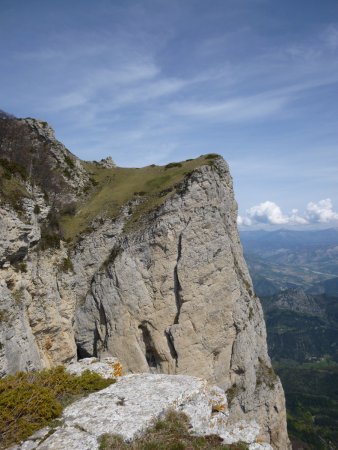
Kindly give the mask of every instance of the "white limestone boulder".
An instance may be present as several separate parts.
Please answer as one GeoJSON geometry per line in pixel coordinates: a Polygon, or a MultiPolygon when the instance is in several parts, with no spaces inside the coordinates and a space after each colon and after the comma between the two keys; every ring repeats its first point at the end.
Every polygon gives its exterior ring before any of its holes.
{"type": "Polygon", "coordinates": [[[113,357],[107,357],[99,359],[94,357],[89,358],[85,358],[78,361],[74,362],[67,366],[66,371],[70,373],[75,375],[79,375],[88,370],[91,372],[94,372],[100,375],[105,379],[118,377],[122,375],[122,367],[120,363],[117,358],[113,357]]]}
{"type": "Polygon", "coordinates": [[[146,431],[157,418],[163,417],[169,409],[185,412],[189,417],[192,427],[192,433],[198,435],[217,434],[223,438],[225,445],[241,441],[246,442],[251,450],[273,450],[269,444],[255,442],[261,430],[255,421],[242,421],[235,425],[227,426],[229,416],[226,395],[220,388],[209,385],[205,380],[194,377],[182,375],[135,374],[118,378],[116,383],[101,391],[90,395],[66,408],[63,414],[63,425],[57,428],[54,433],[39,440],[36,436],[16,447],[16,450],[36,449],[43,450],[94,450],[99,448],[99,437],[106,433],[121,435],[125,441],[130,441],[136,438],[146,431]]]}

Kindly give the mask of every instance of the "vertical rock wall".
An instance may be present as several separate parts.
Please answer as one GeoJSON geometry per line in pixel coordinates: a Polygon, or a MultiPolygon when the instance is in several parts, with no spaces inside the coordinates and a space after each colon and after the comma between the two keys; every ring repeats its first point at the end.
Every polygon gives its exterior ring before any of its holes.
{"type": "Polygon", "coordinates": [[[274,373],[267,352],[265,324],[259,300],[254,295],[251,281],[243,256],[236,225],[237,207],[233,196],[232,181],[226,163],[220,159],[211,166],[204,166],[194,172],[173,197],[147,218],[139,228],[129,231],[116,242],[108,261],[94,276],[84,304],[77,309],[75,320],[76,338],[80,355],[85,356],[109,353],[119,358],[125,369],[131,372],[154,372],[174,374],[189,374],[205,378],[227,390],[231,403],[231,416],[235,422],[241,418],[256,418],[262,427],[264,439],[268,438],[275,447],[283,450],[288,448],[283,390],[279,380],[274,373]]]}
{"type": "MultiPolygon", "coordinates": [[[[255,419],[260,424],[263,442],[268,440],[276,449],[284,450],[288,448],[284,394],[279,380],[274,373],[267,352],[265,325],[260,304],[254,293],[242,252],[237,229],[237,206],[234,200],[232,182],[227,164],[220,158],[214,158],[189,174],[164,203],[135,224],[128,223],[130,205],[125,207],[117,219],[97,218],[90,231],[80,236],[76,245],[71,248],[64,242],[53,248],[40,248],[41,228],[52,206],[31,178],[25,182],[26,197],[20,214],[3,201],[0,210],[0,223],[2,231],[0,238],[0,376],[20,370],[33,370],[69,362],[77,357],[112,355],[118,357],[126,371],[193,375],[204,378],[226,390],[230,408],[229,421],[235,423],[242,419],[255,419]]],[[[13,131],[8,124],[12,145],[2,142],[2,149],[7,159],[13,154],[21,165],[29,157],[20,150],[25,142],[32,147],[32,155],[50,145],[50,153],[44,153],[43,168],[36,173],[41,179],[50,172],[55,177],[47,186],[59,186],[59,205],[77,198],[78,190],[87,184],[89,179],[80,162],[55,140],[52,132],[44,122],[26,120],[15,124],[13,131]],[[15,130],[29,130],[25,141],[21,141],[15,130]],[[64,176],[70,169],[75,174],[68,183],[64,176]],[[36,138],[32,142],[31,130],[36,138]]]]}

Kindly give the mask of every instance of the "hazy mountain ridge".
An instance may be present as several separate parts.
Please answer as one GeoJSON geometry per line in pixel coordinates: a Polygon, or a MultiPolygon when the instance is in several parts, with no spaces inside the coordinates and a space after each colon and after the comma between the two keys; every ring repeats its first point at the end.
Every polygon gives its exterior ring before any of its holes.
{"type": "MultiPolygon", "coordinates": [[[[337,278],[338,270],[338,229],[332,228],[324,230],[298,231],[292,230],[262,231],[244,231],[240,232],[246,260],[258,295],[262,296],[274,294],[281,290],[300,287],[310,293],[325,293],[325,281],[337,278]]],[[[331,295],[333,290],[330,286],[335,282],[330,282],[327,286],[327,293],[331,295]]]]}

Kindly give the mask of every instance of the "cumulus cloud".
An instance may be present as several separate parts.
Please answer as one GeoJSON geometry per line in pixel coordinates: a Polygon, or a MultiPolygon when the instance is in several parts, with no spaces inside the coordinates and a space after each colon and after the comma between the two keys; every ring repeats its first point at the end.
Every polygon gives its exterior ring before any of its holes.
{"type": "Polygon", "coordinates": [[[288,223],[288,218],[285,216],[283,214],[280,207],[275,203],[270,201],[266,201],[258,205],[251,207],[247,212],[248,217],[250,218],[252,222],[259,223],[280,224],[284,224],[288,223]]]}
{"type": "Polygon", "coordinates": [[[317,203],[312,202],[308,203],[306,213],[307,219],[312,223],[325,223],[338,220],[338,213],[334,212],[332,203],[331,199],[327,198],[327,199],[322,200],[317,203]]]}
{"type": "Polygon", "coordinates": [[[338,221],[338,213],[334,211],[331,199],[327,198],[319,201],[318,203],[313,202],[309,202],[305,212],[302,216],[297,209],[292,209],[290,214],[285,214],[277,204],[271,201],[265,201],[248,209],[245,216],[238,216],[237,221],[239,226],[247,226],[263,224],[268,225],[306,225],[322,223],[328,223],[338,221]]]}

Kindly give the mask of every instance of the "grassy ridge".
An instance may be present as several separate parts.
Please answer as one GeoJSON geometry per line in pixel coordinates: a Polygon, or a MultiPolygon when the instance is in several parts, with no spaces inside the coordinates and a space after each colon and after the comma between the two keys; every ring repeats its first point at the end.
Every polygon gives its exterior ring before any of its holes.
{"type": "Polygon", "coordinates": [[[193,160],[189,160],[179,163],[172,163],[165,166],[157,166],[153,165],[142,168],[123,168],[117,167],[109,169],[95,163],[84,163],[86,170],[90,173],[95,186],[85,201],[79,205],[75,215],[62,217],[60,222],[64,238],[72,239],[87,228],[92,220],[97,216],[113,218],[117,216],[122,206],[139,197],[140,204],[133,213],[129,225],[135,223],[140,216],[163,202],[174,190],[176,185],[182,181],[192,171],[201,166],[213,162],[209,154],[193,160]]]}

